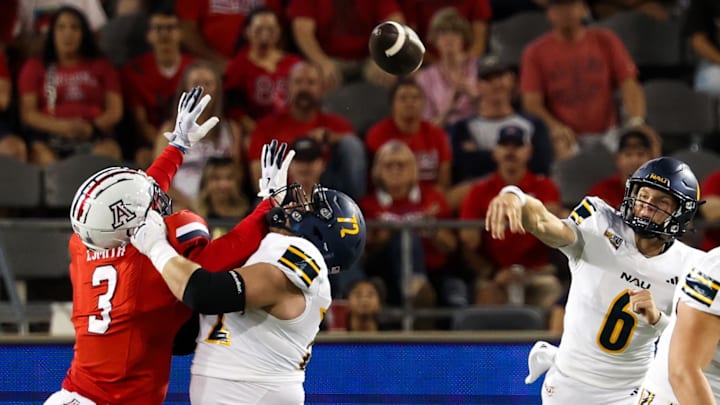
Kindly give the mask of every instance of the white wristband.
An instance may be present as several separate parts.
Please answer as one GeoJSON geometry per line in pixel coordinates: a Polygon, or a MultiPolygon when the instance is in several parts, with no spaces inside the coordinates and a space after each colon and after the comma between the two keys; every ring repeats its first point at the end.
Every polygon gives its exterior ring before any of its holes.
{"type": "Polygon", "coordinates": [[[652,325],[655,329],[661,331],[661,332],[667,327],[670,322],[669,317],[666,315],[661,311],[660,312],[660,316],[656,323],[652,325]]]}
{"type": "Polygon", "coordinates": [[[157,243],[152,247],[147,255],[158,272],[159,272],[161,275],[165,266],[169,260],[175,257],[180,256],[169,243],[165,240],[164,240],[157,243]]]}
{"type": "Polygon", "coordinates": [[[504,194],[509,193],[513,194],[519,198],[521,206],[525,206],[527,202],[527,197],[525,193],[518,187],[513,185],[509,185],[502,188],[499,194],[504,194]]]}

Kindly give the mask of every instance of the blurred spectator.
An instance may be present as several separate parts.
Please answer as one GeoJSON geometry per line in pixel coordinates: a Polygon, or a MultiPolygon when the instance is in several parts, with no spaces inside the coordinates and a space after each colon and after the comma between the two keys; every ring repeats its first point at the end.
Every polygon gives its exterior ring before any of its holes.
{"type": "MultiPolygon", "coordinates": [[[[470,39],[467,43],[468,51],[471,58],[476,58],[481,56],[485,53],[488,34],[488,25],[493,13],[489,0],[399,0],[401,9],[407,23],[415,29],[421,39],[428,39],[432,42],[432,21],[438,11],[446,7],[454,7],[470,24],[470,39]]],[[[437,44],[433,43],[437,51],[441,51],[437,44]]]]}
{"type": "Polygon", "coordinates": [[[476,116],[459,122],[450,128],[449,133],[452,145],[453,161],[452,173],[453,183],[457,185],[448,197],[451,207],[457,208],[472,184],[471,182],[494,171],[497,163],[492,159],[492,152],[502,131],[508,129],[529,134],[532,146],[532,155],[528,167],[533,173],[548,175],[553,156],[552,146],[546,127],[542,121],[534,117],[518,114],[514,109],[512,101],[516,85],[516,76],[510,67],[499,60],[497,56],[491,55],[482,58],[477,69],[479,98],[476,116]]]}
{"type": "Polygon", "coordinates": [[[591,187],[586,195],[600,197],[612,207],[618,210],[624,198],[626,181],[640,166],[652,158],[656,157],[653,152],[651,137],[639,129],[632,129],[622,134],[619,140],[618,149],[615,156],[615,163],[617,170],[616,174],[600,181],[591,187]]]}
{"type": "Polygon", "coordinates": [[[250,207],[250,202],[247,196],[242,193],[241,188],[243,177],[238,164],[230,157],[211,157],[207,161],[203,170],[200,182],[200,189],[196,206],[198,214],[207,219],[230,219],[238,221],[246,215],[250,207]]]}
{"type": "Polygon", "coordinates": [[[543,119],[549,128],[554,147],[556,159],[564,159],[573,155],[577,149],[578,137],[592,134],[596,135],[605,133],[617,125],[618,118],[613,93],[616,88],[620,90],[628,126],[635,126],[644,124],[645,108],[645,98],[637,79],[638,71],[618,36],[607,29],[582,26],[587,11],[583,0],[549,0],[547,15],[553,29],[528,45],[524,50],[521,65],[521,87],[524,110],[543,119]]]}
{"type": "Polygon", "coordinates": [[[691,0],[687,13],[684,30],[685,35],[689,37],[692,48],[701,59],[699,63],[695,77],[695,90],[705,92],[716,96],[720,95],[720,27],[717,23],[720,19],[720,2],[713,0],[691,0]]]}
{"type": "Polygon", "coordinates": [[[80,11],[84,16],[91,32],[96,35],[108,20],[100,0],[20,0],[19,27],[20,35],[17,39],[17,48],[21,50],[26,57],[38,57],[42,51],[44,41],[50,28],[53,17],[62,8],[70,6],[80,11]]]}
{"type": "Polygon", "coordinates": [[[180,39],[179,22],[174,10],[170,5],[164,8],[156,8],[151,11],[146,38],[153,50],[130,61],[121,71],[125,89],[125,103],[129,109],[138,132],[137,141],[138,145],[135,161],[139,167],[148,167],[152,160],[152,149],[161,126],[171,113],[172,101],[184,70],[194,60],[191,56],[182,54],[180,48],[180,39]]]}
{"type": "Polygon", "coordinates": [[[24,139],[17,135],[13,127],[14,120],[11,116],[10,106],[13,91],[12,86],[11,76],[6,57],[4,52],[0,49],[0,155],[8,156],[23,162],[27,162],[28,158],[28,153],[26,144],[24,139]]]}
{"type": "Polygon", "coordinates": [[[565,307],[567,303],[568,293],[565,293],[554,303],[550,310],[548,322],[548,332],[557,336],[561,336],[563,332],[564,328],[564,323],[565,307]]]}
{"type": "Polygon", "coordinates": [[[350,287],[348,295],[348,307],[346,327],[348,331],[354,331],[373,332],[382,330],[383,326],[379,321],[379,315],[382,309],[382,300],[380,291],[380,287],[370,280],[363,279],[357,281],[350,287]]]}
{"type": "Polygon", "coordinates": [[[344,81],[351,81],[365,78],[370,82],[386,85],[393,82],[394,77],[382,71],[369,57],[368,38],[373,28],[381,22],[389,20],[404,22],[400,9],[395,0],[291,0],[288,10],[288,15],[291,20],[293,34],[296,43],[306,58],[320,65],[326,89],[331,90],[339,86],[344,81]]]}
{"type": "MultiPolygon", "coordinates": [[[[429,221],[449,218],[451,214],[445,198],[441,192],[431,184],[423,184],[419,182],[417,161],[409,146],[398,140],[393,140],[384,144],[378,151],[373,164],[372,175],[375,186],[375,192],[364,197],[359,203],[367,220],[377,220],[397,223],[419,221],[429,221]]],[[[447,267],[448,254],[456,249],[457,240],[453,230],[438,228],[411,233],[413,275],[410,281],[410,297],[429,306],[435,303],[435,294],[428,281],[432,282],[440,296],[442,302],[462,306],[467,300],[466,291],[461,291],[453,297],[443,293],[451,290],[452,284],[451,280],[456,280],[447,267]]],[[[368,275],[380,277],[385,283],[388,293],[388,302],[393,305],[401,305],[403,301],[403,285],[401,232],[385,228],[376,228],[368,231],[368,244],[365,269],[368,275]]]]}
{"type": "Polygon", "coordinates": [[[589,0],[593,15],[596,20],[601,20],[618,13],[635,11],[646,14],[659,20],[667,20],[671,17],[669,7],[676,1],[658,0],[589,0]]]}
{"type": "MultiPolygon", "coordinates": [[[[305,62],[298,62],[290,70],[288,105],[285,111],[271,114],[259,120],[251,136],[248,157],[250,164],[250,175],[253,180],[260,177],[260,157],[262,145],[276,139],[280,142],[292,143],[296,139],[303,136],[310,136],[323,145],[326,168],[322,176],[322,185],[341,190],[356,199],[364,195],[367,181],[366,173],[367,167],[364,146],[361,139],[354,135],[352,126],[348,120],[341,116],[321,111],[323,91],[321,69],[316,64],[305,62]]],[[[256,188],[258,183],[252,183],[256,188]]]]}
{"type": "MultiPolygon", "coordinates": [[[[555,274],[555,268],[550,263],[549,248],[530,234],[511,234],[502,239],[494,239],[482,229],[463,228],[459,233],[468,261],[477,273],[475,304],[508,304],[508,287],[517,283],[524,285],[525,296],[523,301],[527,304],[549,308],[557,299],[560,292],[560,284],[555,274]],[[524,274],[519,274],[514,271],[516,264],[525,269],[524,274]]],[[[529,133],[507,129],[500,132],[497,144],[493,149],[493,157],[497,163],[497,171],[491,176],[478,181],[464,198],[460,214],[461,219],[476,220],[485,219],[490,200],[506,185],[516,185],[540,200],[556,215],[560,213],[561,207],[558,187],[548,178],[534,174],[528,170],[527,164],[532,153],[529,133]]]]}
{"type": "Polygon", "coordinates": [[[526,12],[532,12],[542,10],[547,6],[548,0],[491,0],[492,16],[493,22],[505,19],[515,14],[526,12]]]}
{"type": "Polygon", "coordinates": [[[290,181],[299,183],[307,195],[311,195],[313,188],[316,184],[321,183],[321,176],[325,168],[325,162],[323,158],[323,151],[322,144],[310,137],[302,137],[297,139],[290,145],[290,149],[296,152],[289,169],[289,177],[290,181]]]}
{"type": "Polygon", "coordinates": [[[149,14],[155,14],[157,9],[172,9],[174,15],[174,0],[120,0],[111,4],[106,4],[105,9],[109,11],[108,20],[99,33],[99,44],[101,49],[107,57],[114,65],[119,67],[125,65],[128,61],[141,55],[149,50],[146,39],[149,14]]]}
{"type": "Polygon", "coordinates": [[[254,8],[246,18],[243,34],[247,39],[248,46],[240,50],[227,67],[225,78],[224,89],[228,99],[228,115],[241,122],[244,132],[248,134],[253,131],[257,120],[271,113],[280,111],[286,107],[288,95],[288,78],[291,67],[302,59],[298,56],[284,52],[280,46],[282,31],[276,14],[269,7],[254,8]]]}
{"type": "Polygon", "coordinates": [[[454,8],[449,7],[440,10],[434,16],[431,22],[428,40],[435,46],[439,54],[439,58],[435,63],[419,72],[416,77],[417,82],[423,90],[426,98],[423,113],[424,119],[442,127],[446,127],[473,114],[478,96],[476,73],[478,59],[471,56],[468,52],[472,44],[472,33],[469,22],[454,8]]]}
{"type": "Polygon", "coordinates": [[[15,31],[20,29],[19,24],[19,0],[5,0],[0,3],[0,50],[6,53],[8,48],[12,45],[16,34],[20,33],[15,31]]]}
{"type": "MultiPolygon", "coordinates": [[[[716,224],[720,222],[720,170],[717,170],[706,177],[702,184],[701,188],[705,202],[704,204],[700,205],[700,211],[704,220],[716,224]]],[[[720,227],[713,227],[707,229],[700,247],[704,250],[708,251],[716,247],[720,246],[720,227]]]]}
{"type": "MultiPolygon", "coordinates": [[[[215,65],[207,61],[198,60],[187,66],[180,81],[172,108],[174,113],[161,129],[161,133],[171,132],[176,118],[177,104],[182,93],[191,89],[196,86],[202,86],[205,93],[210,94],[212,99],[197,121],[201,124],[214,115],[220,118],[220,123],[213,128],[205,137],[193,146],[185,155],[183,163],[178,170],[168,193],[173,198],[173,209],[178,210],[185,208],[195,209],[195,202],[197,201],[203,169],[210,158],[218,158],[222,157],[233,158],[239,166],[241,157],[235,153],[240,150],[240,128],[238,124],[223,117],[222,90],[222,81],[215,65]]],[[[156,136],[155,155],[158,156],[167,145],[169,141],[163,136],[156,136]]]]}
{"type": "Polygon", "coordinates": [[[182,38],[185,49],[194,56],[210,61],[216,64],[223,73],[236,50],[236,46],[246,17],[254,7],[267,6],[279,14],[283,12],[283,1],[279,0],[226,1],[210,0],[176,0],[176,10],[181,22],[182,38]]]}
{"type": "Polygon", "coordinates": [[[399,140],[407,144],[416,156],[419,172],[419,179],[422,183],[435,185],[444,190],[450,186],[451,163],[452,159],[450,146],[446,132],[422,118],[422,108],[425,100],[422,90],[414,80],[409,78],[404,78],[399,80],[389,93],[391,104],[391,116],[382,120],[369,129],[365,141],[371,155],[377,153],[381,146],[390,140],[399,140]]]}
{"type": "Polygon", "coordinates": [[[20,110],[22,122],[27,129],[28,140],[33,161],[43,166],[73,154],[87,152],[106,155],[121,160],[121,151],[113,135],[114,128],[122,116],[123,103],[118,75],[112,65],[101,55],[84,15],[74,7],[62,7],[53,15],[44,48],[42,59],[32,59],[25,63],[19,77],[20,110]]]}

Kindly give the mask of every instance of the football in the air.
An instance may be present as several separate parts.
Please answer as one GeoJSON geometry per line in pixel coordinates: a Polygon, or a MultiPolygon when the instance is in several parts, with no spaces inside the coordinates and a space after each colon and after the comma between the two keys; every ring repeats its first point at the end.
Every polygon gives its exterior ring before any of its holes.
{"type": "Polygon", "coordinates": [[[409,74],[417,70],[422,64],[425,51],[425,47],[416,33],[408,26],[392,21],[386,21],[376,26],[371,33],[369,41],[369,48],[371,56],[380,68],[391,74],[400,76],[409,74]]]}

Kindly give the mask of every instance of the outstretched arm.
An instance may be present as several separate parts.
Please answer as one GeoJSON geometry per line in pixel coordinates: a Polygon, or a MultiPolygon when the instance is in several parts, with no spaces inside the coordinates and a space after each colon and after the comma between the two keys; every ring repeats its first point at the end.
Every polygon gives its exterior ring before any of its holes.
{"type": "Polygon", "coordinates": [[[486,219],[486,229],[494,239],[504,239],[507,224],[511,233],[524,233],[529,232],[547,245],[554,248],[563,247],[574,243],[576,239],[576,234],[571,228],[548,210],[540,200],[525,194],[516,186],[507,186],[490,202],[486,219]]]}
{"type": "Polygon", "coordinates": [[[697,310],[681,301],[678,303],[677,314],[677,321],[672,333],[669,355],[669,376],[671,385],[676,396],[681,404],[716,404],[711,388],[703,372],[712,359],[720,339],[720,318],[715,315],[697,310]]]}

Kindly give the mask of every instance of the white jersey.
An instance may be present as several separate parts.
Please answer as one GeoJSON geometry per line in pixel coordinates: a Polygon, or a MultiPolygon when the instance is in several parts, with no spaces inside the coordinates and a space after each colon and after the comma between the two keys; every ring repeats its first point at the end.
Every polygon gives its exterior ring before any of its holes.
{"type": "MultiPolygon", "coordinates": [[[[720,287],[720,248],[716,248],[707,253],[704,259],[693,268],[676,291],[676,301],[679,300],[696,310],[720,316],[720,298],[716,295],[720,287]]],[[[656,357],[653,361],[643,383],[643,388],[648,394],[661,399],[668,403],[678,403],[670,384],[668,372],[669,356],[669,348],[672,335],[676,322],[677,317],[673,316],[670,323],[662,335],[658,344],[656,357]]],[[[704,372],[713,391],[716,401],[720,404],[720,345],[716,350],[712,360],[704,372]]]]}
{"type": "Polygon", "coordinates": [[[673,292],[686,267],[691,266],[702,256],[703,252],[676,241],[663,253],[654,257],[647,257],[640,253],[635,244],[635,233],[623,220],[617,211],[597,197],[586,197],[574,210],[565,222],[576,231],[577,242],[560,249],[568,257],[572,278],[564,321],[564,331],[554,364],[561,372],[586,384],[601,388],[624,389],[639,386],[653,357],[654,343],[661,331],[646,322],[644,317],[636,314],[630,309],[629,290],[650,289],[657,308],[667,315],[671,313],[673,292]]]}
{"type": "Polygon", "coordinates": [[[320,323],[331,302],[331,295],[327,267],[319,250],[310,242],[302,238],[270,232],[263,240],[258,249],[248,260],[246,264],[269,263],[281,269],[292,283],[305,293],[305,310],[299,317],[289,320],[278,319],[261,309],[248,309],[243,313],[236,312],[219,315],[204,315],[200,317],[200,330],[191,370],[191,374],[237,381],[270,382],[304,382],[305,368],[311,356],[311,347],[318,332],[320,323]]]}

